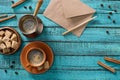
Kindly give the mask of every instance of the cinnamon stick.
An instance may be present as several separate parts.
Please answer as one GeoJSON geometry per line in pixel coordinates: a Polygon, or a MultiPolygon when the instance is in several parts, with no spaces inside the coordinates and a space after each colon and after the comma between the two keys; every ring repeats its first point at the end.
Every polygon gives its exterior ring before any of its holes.
{"type": "Polygon", "coordinates": [[[0,22],[2,22],[13,18],[17,16],[15,15],[13,15],[2,19],[0,19],[0,22]]]}
{"type": "Polygon", "coordinates": [[[115,69],[110,67],[103,63],[99,61],[98,60],[98,64],[108,70],[114,73],[116,72],[115,69]]]}
{"type": "Polygon", "coordinates": [[[112,62],[118,64],[120,64],[120,60],[115,59],[107,57],[103,58],[107,61],[112,62]]]}
{"type": "Polygon", "coordinates": [[[0,15],[0,19],[1,18],[9,16],[6,14],[2,14],[4,15],[0,15]]]}
{"type": "Polygon", "coordinates": [[[25,2],[27,0],[19,0],[19,1],[13,4],[12,7],[13,8],[25,2]]]}

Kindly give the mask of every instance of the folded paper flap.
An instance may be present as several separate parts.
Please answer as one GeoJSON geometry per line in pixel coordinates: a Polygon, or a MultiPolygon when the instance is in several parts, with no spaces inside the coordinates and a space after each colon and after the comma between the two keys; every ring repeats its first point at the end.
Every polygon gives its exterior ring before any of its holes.
{"type": "Polygon", "coordinates": [[[62,2],[62,6],[64,14],[65,17],[68,18],[80,16],[88,14],[95,13],[95,10],[91,8],[85,4],[83,3],[79,0],[61,0],[62,2]]]}
{"type": "MultiPolygon", "coordinates": [[[[84,15],[76,17],[66,18],[64,13],[65,13],[63,10],[62,1],[60,0],[51,0],[48,6],[44,12],[45,13],[43,13],[45,17],[46,17],[58,24],[67,30],[68,30],[87,20],[93,16],[93,13],[91,13],[84,15]]],[[[81,35],[87,24],[87,23],[83,25],[76,29],[72,31],[73,33],[74,34],[79,37],[81,35]]]]}

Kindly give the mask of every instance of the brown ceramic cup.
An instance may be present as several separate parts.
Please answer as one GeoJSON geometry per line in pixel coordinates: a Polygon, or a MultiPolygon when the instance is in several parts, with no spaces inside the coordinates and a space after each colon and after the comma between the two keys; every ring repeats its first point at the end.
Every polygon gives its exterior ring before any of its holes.
{"type": "Polygon", "coordinates": [[[46,55],[44,51],[40,48],[36,47],[34,47],[30,48],[27,52],[26,56],[27,62],[27,66],[25,67],[35,67],[39,68],[40,67],[45,63],[46,59],[46,55]]]}

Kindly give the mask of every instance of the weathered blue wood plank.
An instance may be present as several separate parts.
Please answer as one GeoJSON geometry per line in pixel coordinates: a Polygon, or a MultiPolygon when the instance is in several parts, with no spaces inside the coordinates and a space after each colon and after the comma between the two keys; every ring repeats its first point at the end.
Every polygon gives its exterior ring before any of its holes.
{"type": "MultiPolygon", "coordinates": [[[[105,55],[114,56],[119,56],[120,54],[120,43],[97,43],[87,42],[89,43],[85,42],[78,43],[70,42],[46,42],[53,50],[55,55],[58,56],[67,56],[65,55],[70,56],[107,56],[105,55]]],[[[11,55],[11,57],[14,56],[12,57],[16,56],[19,56],[22,49],[28,42],[27,43],[23,43],[21,46],[21,47],[18,52],[15,53],[17,54],[11,55]]],[[[2,54],[1,56],[3,56],[2,54]]]]}
{"type": "Polygon", "coordinates": [[[62,32],[66,31],[65,30],[61,28],[45,28],[42,34],[35,38],[34,39],[25,37],[20,31],[18,28],[15,28],[20,34],[22,38],[23,41],[31,41],[35,40],[48,41],[56,41],[61,42],[59,41],[70,42],[76,42],[74,41],[79,42],[103,42],[107,44],[107,43],[114,42],[120,42],[120,33],[118,28],[111,28],[113,29],[107,28],[87,28],[84,32],[80,38],[77,37],[71,34],[64,36],[62,36],[62,32]],[[106,33],[106,31],[109,31],[109,34],[106,33]]]}
{"type": "MultiPolygon", "coordinates": [[[[54,62],[51,68],[51,70],[82,70],[87,71],[92,70],[90,71],[99,70],[103,70],[108,71],[106,70],[97,64],[98,61],[101,61],[110,66],[114,68],[119,71],[120,71],[120,65],[119,65],[105,61],[104,58],[104,56],[94,56],[96,55],[92,56],[76,56],[72,55],[74,56],[55,56],[54,62]]],[[[22,65],[21,65],[19,56],[10,57],[8,56],[0,56],[0,61],[1,59],[0,64],[0,69],[10,69],[10,67],[12,64],[13,66],[12,61],[15,61],[15,64],[13,70],[18,70],[23,69],[22,65]]],[[[120,60],[120,57],[118,56],[111,56],[109,57],[115,58],[119,60],[120,60]]]]}
{"type": "MultiPolygon", "coordinates": [[[[120,14],[113,14],[111,17],[111,19],[108,19],[108,14],[96,14],[97,18],[95,19],[93,20],[95,21],[91,21],[88,26],[89,27],[120,27],[120,22],[119,24],[120,20],[118,17],[120,17],[120,14]],[[117,21],[115,22],[117,23],[113,23],[113,20],[117,21]]],[[[12,19],[4,22],[0,23],[0,26],[18,26],[19,20],[23,15],[26,15],[24,14],[17,14],[17,18],[12,19]]],[[[38,14],[38,16],[42,21],[44,25],[45,26],[49,27],[53,27],[60,26],[56,24],[52,21],[46,18],[41,14],[38,14]]],[[[9,16],[11,15],[13,14],[9,14],[9,16]]]]}
{"type": "MultiPolygon", "coordinates": [[[[35,8],[35,6],[37,2],[37,0],[29,0],[25,3],[24,3],[18,7],[15,8],[11,8],[12,3],[11,2],[10,0],[6,0],[4,1],[0,1],[0,5],[1,9],[0,8],[0,13],[33,13],[33,12],[35,8]],[[32,10],[26,9],[24,9],[24,6],[32,6],[33,9],[32,10]]],[[[108,11],[118,10],[117,13],[120,13],[120,5],[118,4],[120,4],[119,0],[117,1],[111,0],[113,1],[105,0],[96,0],[98,1],[94,0],[88,0],[90,1],[86,0],[80,0],[83,2],[93,8],[96,9],[97,12],[100,13],[108,13],[108,11]],[[101,7],[100,4],[103,4],[104,6],[105,7],[101,7]],[[107,6],[111,5],[111,9],[107,6]]],[[[44,0],[44,2],[39,12],[39,13],[43,13],[48,5],[50,1],[51,0],[44,0]]],[[[14,0],[16,2],[19,0],[14,0]]]]}
{"type": "Polygon", "coordinates": [[[26,72],[25,70],[8,70],[7,75],[2,68],[2,71],[0,68],[0,73],[1,71],[2,75],[0,75],[1,78],[0,79],[3,80],[17,80],[15,79],[20,80],[120,80],[119,75],[120,75],[120,71],[117,72],[117,74],[113,74],[109,72],[105,71],[98,71],[100,70],[95,71],[91,71],[77,70],[50,70],[44,74],[37,75],[33,75],[26,72]],[[16,71],[18,72],[18,75],[15,74],[16,71]]]}
{"type": "MultiPolygon", "coordinates": [[[[65,36],[65,37],[61,35],[65,30],[58,25],[44,17],[41,13],[43,13],[48,4],[50,0],[44,0],[44,3],[41,8],[38,15],[42,20],[45,27],[43,33],[36,38],[32,39],[27,38],[21,34],[21,33],[18,28],[18,22],[21,16],[25,15],[26,14],[31,14],[33,13],[37,0],[29,0],[29,1],[14,9],[13,9],[9,6],[11,6],[10,0],[3,0],[5,1],[0,1],[0,14],[7,13],[11,15],[15,13],[17,14],[17,19],[13,19],[2,23],[0,23],[0,27],[6,26],[10,26],[15,28],[20,34],[22,38],[23,42],[22,46],[16,54],[8,56],[2,55],[0,55],[0,80],[44,80],[94,80],[120,80],[119,76],[120,74],[120,65],[118,65],[108,62],[104,61],[103,57],[107,55],[108,56],[113,57],[117,59],[120,59],[120,31],[120,19],[118,19],[120,11],[120,1],[118,0],[81,0],[85,3],[96,9],[97,13],[95,15],[99,16],[95,19],[95,21],[90,22],[83,34],[79,39],[75,36],[71,34],[65,36]],[[55,60],[53,65],[49,71],[44,74],[38,75],[29,74],[29,73],[25,71],[20,63],[20,53],[23,47],[30,41],[35,41],[33,40],[38,40],[46,42],[53,50],[55,56],[55,60]],[[112,73],[97,65],[97,61],[99,61],[99,60],[117,69],[117,73],[116,74],[112,74],[112,73]],[[113,13],[111,16],[112,19],[108,19],[109,11],[113,11],[111,10],[117,10],[117,13],[113,13]],[[33,9],[33,10],[28,10],[30,9],[25,10],[22,6],[29,6],[31,5],[33,9]],[[15,68],[11,69],[10,70],[10,65],[13,65],[11,61],[15,61],[15,68]],[[116,20],[116,24],[112,23],[112,20],[116,20]],[[103,8],[99,5],[102,4],[105,6],[103,8]],[[15,73],[16,70],[19,74],[17,76],[15,73]],[[109,4],[111,7],[111,9],[108,8],[109,4]],[[5,68],[7,71],[7,73],[4,72],[5,68]],[[108,33],[105,32],[108,31],[108,33]]],[[[13,0],[16,2],[19,0],[13,0]]]]}
{"type": "Polygon", "coordinates": [[[111,44],[114,42],[120,42],[120,34],[119,30],[120,30],[119,28],[86,28],[84,32],[83,33],[80,38],[79,38],[72,34],[71,33],[65,36],[62,36],[62,34],[65,30],[62,28],[44,28],[43,33],[38,36],[37,37],[33,39],[34,38],[28,38],[23,35],[18,28],[15,28],[20,34],[22,38],[23,41],[31,41],[35,40],[46,41],[52,41],[52,42],[54,41],[59,42],[63,41],[64,42],[78,42],[76,43],[83,42],[93,42],[91,43],[95,42],[99,42],[97,43],[101,42],[106,43],[106,44],[112,42],[111,44]],[[106,31],[109,31],[109,33],[106,33],[106,31]]]}

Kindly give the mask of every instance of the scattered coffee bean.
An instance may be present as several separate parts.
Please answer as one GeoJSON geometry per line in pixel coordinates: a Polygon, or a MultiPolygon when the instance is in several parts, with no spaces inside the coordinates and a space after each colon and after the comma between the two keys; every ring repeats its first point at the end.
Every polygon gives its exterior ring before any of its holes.
{"type": "Polygon", "coordinates": [[[109,12],[110,15],[112,15],[112,12],[109,12]]]}
{"type": "Polygon", "coordinates": [[[24,6],[25,9],[28,9],[26,8],[28,7],[24,6]]]}
{"type": "Polygon", "coordinates": [[[14,67],[15,66],[11,65],[10,68],[13,69],[14,67]]]}
{"type": "Polygon", "coordinates": [[[29,9],[32,9],[31,5],[30,7],[29,5],[29,9]]]}
{"type": "Polygon", "coordinates": [[[7,70],[3,70],[5,71],[6,74],[7,72],[7,70]]]}
{"type": "Polygon", "coordinates": [[[99,6],[104,7],[104,5],[102,4],[99,6]]]}
{"type": "Polygon", "coordinates": [[[109,19],[112,19],[110,18],[112,17],[108,16],[109,19]]]}
{"type": "Polygon", "coordinates": [[[113,21],[114,25],[116,22],[114,19],[113,21]]]}
{"type": "Polygon", "coordinates": [[[13,5],[14,3],[14,1],[10,1],[12,2],[13,5]]]}
{"type": "Polygon", "coordinates": [[[117,10],[114,10],[114,12],[117,12],[117,10]]]}
{"type": "Polygon", "coordinates": [[[110,4],[109,6],[108,4],[108,8],[111,8],[110,4]]]}
{"type": "Polygon", "coordinates": [[[16,75],[18,75],[18,72],[15,72],[16,75]]]}
{"type": "Polygon", "coordinates": [[[109,34],[109,31],[107,29],[106,33],[109,34]]]}
{"type": "Polygon", "coordinates": [[[15,64],[15,61],[12,61],[12,64],[15,64]]]}

